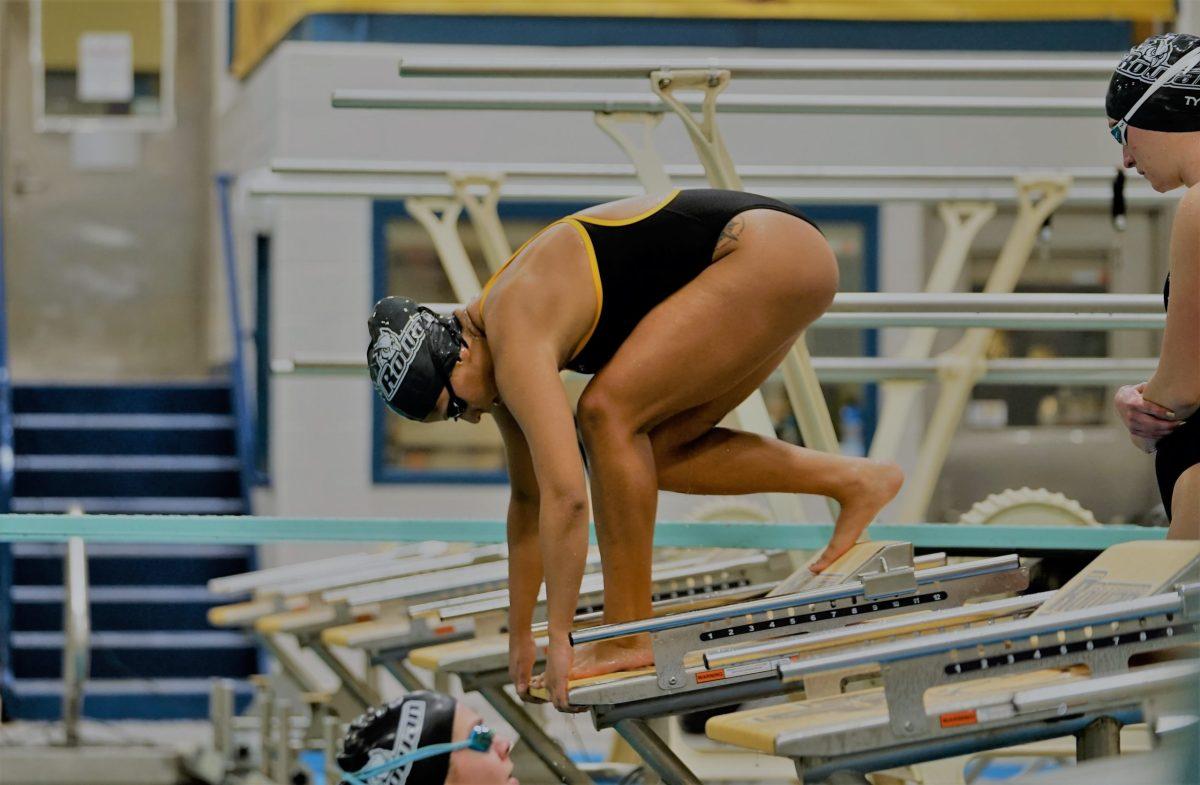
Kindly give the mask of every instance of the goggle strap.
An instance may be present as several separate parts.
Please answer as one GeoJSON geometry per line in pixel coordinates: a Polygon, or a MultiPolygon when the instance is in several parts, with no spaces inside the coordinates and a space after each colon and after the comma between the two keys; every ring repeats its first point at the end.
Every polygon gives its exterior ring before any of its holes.
{"type": "Polygon", "coordinates": [[[429,745],[410,752],[378,766],[353,773],[342,771],[343,777],[351,785],[367,785],[368,780],[408,764],[440,755],[449,754],[462,749],[472,748],[478,751],[485,751],[490,748],[492,732],[476,725],[467,739],[461,741],[429,745]]]}
{"type": "Polygon", "coordinates": [[[1125,115],[1121,122],[1127,125],[1141,106],[1158,90],[1177,75],[1187,70],[1200,61],[1200,47],[1187,53],[1160,75],[1139,98],[1125,115]]]}

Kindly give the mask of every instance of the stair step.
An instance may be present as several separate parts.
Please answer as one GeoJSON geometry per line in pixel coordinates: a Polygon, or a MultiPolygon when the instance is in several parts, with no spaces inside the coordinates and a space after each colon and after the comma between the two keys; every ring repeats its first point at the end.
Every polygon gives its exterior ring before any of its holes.
{"type": "MultiPolygon", "coordinates": [[[[208,556],[177,554],[148,558],[131,551],[129,556],[107,555],[95,552],[90,545],[88,551],[89,584],[96,589],[110,587],[180,586],[184,584],[196,584],[196,588],[204,588],[209,580],[246,571],[252,567],[250,550],[218,556],[208,556]]],[[[62,558],[22,558],[14,560],[13,586],[62,588],[63,584],[62,558]]],[[[152,601],[149,596],[154,590],[142,589],[148,601],[152,601]]]]}
{"type": "Polygon", "coordinates": [[[127,472],[131,471],[148,472],[222,472],[237,471],[241,464],[236,457],[196,455],[19,455],[14,460],[14,469],[19,472],[127,472]]]}
{"type": "Polygon", "coordinates": [[[237,423],[232,415],[212,414],[123,414],[117,413],[95,414],[65,413],[19,413],[13,415],[13,425],[15,429],[74,430],[116,429],[145,430],[204,430],[233,429],[237,423]]]}
{"type": "MultiPolygon", "coordinates": [[[[148,632],[93,632],[90,636],[90,646],[94,649],[110,648],[131,649],[233,649],[248,646],[248,638],[240,632],[208,630],[203,631],[169,632],[160,631],[148,632]]],[[[61,649],[65,638],[63,632],[13,632],[10,636],[10,643],[14,649],[61,649]]]]}
{"type": "Polygon", "coordinates": [[[240,494],[240,477],[237,471],[211,472],[183,471],[164,472],[131,470],[125,472],[19,471],[14,474],[14,495],[26,497],[63,497],[68,496],[101,497],[193,497],[205,495],[216,495],[231,498],[240,494]]]}
{"type": "MultiPolygon", "coordinates": [[[[152,631],[92,632],[89,638],[91,676],[98,678],[162,678],[206,676],[215,677],[239,677],[255,671],[258,653],[244,634],[219,631],[192,631],[174,632],[152,631]]],[[[15,632],[10,635],[11,670],[18,683],[29,678],[53,679],[61,676],[63,637],[61,632],[15,632]]]]}
{"type": "MultiPolygon", "coordinates": [[[[111,603],[92,600],[90,608],[91,627],[97,631],[150,631],[168,629],[204,630],[210,628],[207,617],[210,610],[221,603],[206,602],[146,603],[135,604],[127,602],[111,603]]],[[[62,629],[63,609],[61,602],[24,603],[15,601],[11,609],[13,629],[25,631],[56,631],[62,629]]]]}
{"type": "Polygon", "coordinates": [[[98,455],[232,455],[236,453],[235,434],[232,428],[222,429],[145,429],[97,428],[77,429],[17,428],[14,433],[14,452],[18,455],[54,455],[63,454],[98,455]]]}
{"type": "MultiPolygon", "coordinates": [[[[139,585],[92,586],[88,594],[91,629],[98,632],[173,630],[189,630],[206,631],[211,629],[207,616],[212,607],[227,603],[228,599],[213,594],[202,586],[154,586],[151,590],[139,585]]],[[[15,586],[11,588],[12,608],[12,629],[23,632],[57,632],[63,629],[63,603],[65,591],[61,586],[15,586]]]]}
{"type": "Polygon", "coordinates": [[[139,385],[82,385],[68,384],[18,385],[13,388],[13,409],[17,412],[76,412],[81,411],[106,412],[228,412],[230,408],[230,389],[227,381],[212,382],[162,383],[139,385]]]}
{"type": "MultiPolygon", "coordinates": [[[[124,586],[91,586],[87,592],[90,603],[164,603],[207,602],[223,604],[229,602],[228,598],[214,594],[201,586],[175,586],[155,585],[152,592],[148,592],[145,586],[128,585],[124,586]]],[[[25,586],[20,585],[11,587],[11,598],[17,603],[61,603],[65,595],[65,587],[46,585],[25,586]]]]}
{"type": "MultiPolygon", "coordinates": [[[[92,679],[84,687],[83,716],[96,719],[151,719],[156,720],[204,718],[208,716],[208,705],[212,679],[172,678],[168,679],[92,679]]],[[[31,720],[56,720],[61,718],[62,698],[62,682],[58,679],[26,679],[6,687],[5,710],[15,717],[31,720]]],[[[234,680],[236,711],[241,714],[248,707],[253,695],[252,687],[246,682],[234,680]]]]}
{"type": "MultiPolygon", "coordinates": [[[[251,551],[250,546],[187,544],[178,545],[158,544],[90,543],[86,545],[87,554],[91,558],[195,559],[208,558],[233,559],[246,558],[251,551]]],[[[67,546],[63,543],[46,543],[16,542],[11,545],[12,555],[18,558],[64,558],[67,546]]]]}
{"type": "Polygon", "coordinates": [[[78,504],[86,512],[96,514],[186,514],[237,515],[245,512],[240,498],[217,497],[14,497],[12,501],[13,513],[65,513],[78,504]]]}

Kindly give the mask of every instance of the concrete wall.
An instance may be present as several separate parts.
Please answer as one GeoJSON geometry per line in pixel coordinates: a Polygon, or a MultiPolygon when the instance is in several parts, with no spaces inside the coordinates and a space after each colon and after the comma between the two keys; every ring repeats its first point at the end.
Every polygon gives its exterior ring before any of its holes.
{"type": "Polygon", "coordinates": [[[33,132],[27,2],[8,2],[0,10],[8,15],[0,74],[5,86],[2,111],[5,202],[10,358],[15,379],[115,379],[200,377],[208,373],[208,357],[204,349],[206,284],[211,203],[209,141],[212,3],[178,4],[177,125],[168,132],[137,134],[138,162],[134,168],[116,171],[81,171],[72,164],[72,135],[33,132]]]}
{"type": "MultiPolygon", "coordinates": [[[[225,170],[247,173],[273,156],[394,160],[514,162],[624,162],[621,154],[585,114],[332,111],[329,96],[337,88],[449,89],[448,80],[400,81],[395,70],[400,57],[595,56],[594,52],[528,48],[318,44],[285,42],[244,84],[218,84],[217,162],[225,170]]],[[[1039,170],[1065,166],[1116,166],[1119,152],[1106,135],[1102,119],[930,118],[775,116],[769,118],[728,116],[722,124],[735,160],[744,164],[1017,165],[1039,170]]],[[[365,379],[276,377],[272,391],[273,487],[259,494],[260,509],[283,515],[500,518],[507,489],[489,486],[372,485],[370,474],[370,388],[365,379]]],[[[273,237],[273,355],[360,356],[365,334],[363,319],[371,300],[370,200],[363,198],[252,199],[239,195],[238,242],[246,268],[254,232],[269,230],[273,237]]],[[[1132,489],[1122,504],[1100,498],[1100,517],[1129,517],[1151,501],[1141,486],[1152,488],[1149,463],[1133,452],[1107,451],[1109,464],[1097,467],[1093,450],[1077,472],[1062,464],[1053,475],[995,472],[971,435],[970,460],[958,461],[954,467],[971,481],[954,483],[963,493],[940,492],[932,517],[960,512],[972,494],[999,491],[1008,483],[1042,485],[1079,496],[1100,476],[1115,489],[1132,489]]],[[[1166,266],[1161,245],[1166,225],[1158,212],[1136,207],[1125,237],[1113,237],[1105,207],[1069,208],[1056,222],[1052,254],[1098,253],[1114,244],[1124,249],[1124,259],[1112,265],[1115,292],[1156,291],[1166,266]]],[[[893,202],[881,212],[881,284],[886,291],[919,290],[941,237],[932,206],[893,202]]],[[[1103,86],[1048,82],[1035,84],[781,82],[736,83],[729,92],[887,93],[1093,95],[1103,86]]],[[[644,92],[642,85],[626,82],[497,82],[461,79],[454,88],[644,92]]],[[[657,132],[658,146],[668,162],[691,163],[695,157],[680,124],[670,117],[657,132]]],[[[1004,210],[979,238],[979,254],[998,251],[1011,221],[1004,210]]],[[[1154,352],[1154,338],[1132,334],[1114,339],[1114,354],[1133,357],[1154,352]]],[[[660,518],[678,519],[694,508],[694,500],[664,495],[660,518]]],[[[209,347],[216,353],[229,344],[224,318],[212,320],[209,347]]],[[[677,51],[690,57],[754,55],[754,51],[677,51]]],[[[911,463],[921,428],[916,423],[904,462],[911,463]]],[[[615,58],[643,54],[634,48],[603,51],[615,58]]],[[[1102,441],[1120,445],[1110,429],[1100,429],[1102,441]]],[[[1013,462],[1011,452],[998,452],[992,462],[1013,462]]],[[[884,350],[898,346],[899,336],[887,335],[884,350]]],[[[815,520],[823,518],[820,504],[811,506],[815,520]]]]}

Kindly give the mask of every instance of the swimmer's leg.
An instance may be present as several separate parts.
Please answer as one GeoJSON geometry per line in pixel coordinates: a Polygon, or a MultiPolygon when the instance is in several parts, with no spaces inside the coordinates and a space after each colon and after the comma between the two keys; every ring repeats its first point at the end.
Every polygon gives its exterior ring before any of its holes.
{"type": "Polygon", "coordinates": [[[1200,540],[1200,464],[1196,464],[1184,471],[1176,481],[1171,497],[1172,518],[1167,537],[1169,539],[1200,540]]]}
{"type": "Polygon", "coordinates": [[[734,407],[760,386],[786,355],[794,341],[790,341],[734,390],[711,402],[671,418],[650,432],[660,489],[683,493],[714,495],[761,493],[800,493],[822,495],[836,499],[840,507],[833,537],[813,567],[818,573],[849,549],[884,506],[898,494],[904,475],[894,463],[855,458],[799,447],[778,439],[716,426],[734,407]]]}

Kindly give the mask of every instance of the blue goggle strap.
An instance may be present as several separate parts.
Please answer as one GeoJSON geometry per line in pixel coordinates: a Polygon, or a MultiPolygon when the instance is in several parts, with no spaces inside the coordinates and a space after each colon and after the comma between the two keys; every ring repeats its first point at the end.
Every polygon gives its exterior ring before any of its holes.
{"type": "Polygon", "coordinates": [[[467,740],[425,746],[373,768],[360,770],[353,773],[343,771],[343,778],[352,785],[367,785],[368,780],[411,763],[468,748],[483,752],[490,749],[494,735],[493,731],[483,726],[476,726],[467,740]]]}

